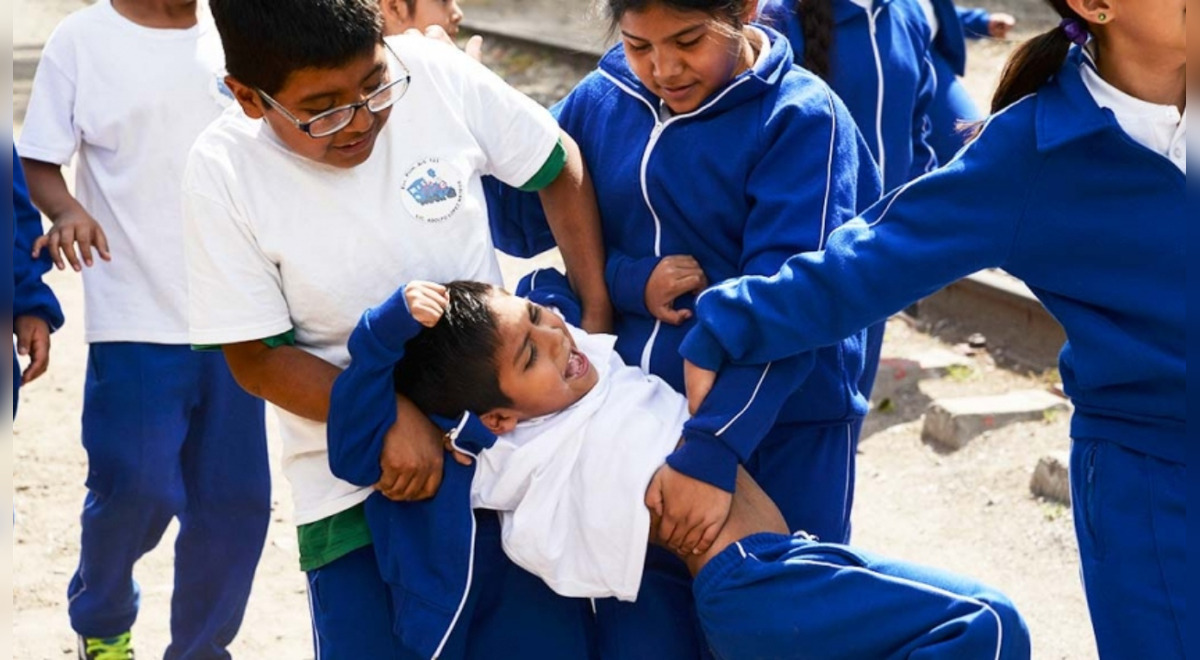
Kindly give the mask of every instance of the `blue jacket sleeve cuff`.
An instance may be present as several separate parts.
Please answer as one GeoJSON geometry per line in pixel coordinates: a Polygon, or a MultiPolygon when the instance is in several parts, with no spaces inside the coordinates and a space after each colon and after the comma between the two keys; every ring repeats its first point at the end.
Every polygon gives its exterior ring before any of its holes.
{"type": "Polygon", "coordinates": [[[645,305],[645,292],[650,277],[662,258],[657,257],[634,259],[617,255],[611,258],[607,268],[606,277],[612,303],[615,309],[623,313],[644,316],[651,316],[645,305]]]}
{"type": "Polygon", "coordinates": [[[47,325],[52,333],[56,331],[64,324],[64,317],[62,312],[56,301],[51,293],[45,301],[23,309],[14,309],[13,317],[16,318],[23,316],[32,316],[42,319],[47,325]]]}
{"type": "Polygon", "coordinates": [[[719,440],[710,436],[697,434],[693,436],[685,431],[685,443],[667,458],[667,464],[678,472],[731,493],[735,490],[738,461],[736,454],[719,440]]]}
{"type": "Polygon", "coordinates": [[[408,340],[417,335],[423,327],[413,317],[408,308],[405,296],[406,287],[401,287],[385,302],[368,310],[364,316],[364,320],[371,334],[382,347],[389,351],[402,353],[408,340]]]}
{"type": "Polygon", "coordinates": [[[958,8],[958,14],[966,37],[973,39],[979,39],[989,36],[989,31],[990,13],[985,9],[980,8],[972,9],[958,8]]]}
{"type": "Polygon", "coordinates": [[[571,288],[567,277],[555,268],[542,268],[525,275],[516,287],[515,295],[526,298],[531,301],[544,306],[556,308],[563,317],[566,322],[577,327],[581,324],[582,309],[580,301],[571,288]]]}
{"type": "Polygon", "coordinates": [[[680,346],[679,351],[684,358],[699,367],[712,371],[719,371],[727,359],[726,352],[712,332],[702,324],[698,323],[688,332],[680,346]]]}

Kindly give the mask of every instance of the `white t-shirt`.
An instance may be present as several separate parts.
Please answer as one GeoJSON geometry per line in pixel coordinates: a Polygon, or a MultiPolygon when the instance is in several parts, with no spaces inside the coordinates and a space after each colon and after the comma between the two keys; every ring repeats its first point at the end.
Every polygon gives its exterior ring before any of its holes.
{"type": "Polygon", "coordinates": [[[188,344],[187,295],[180,193],[186,157],[195,137],[232,101],[223,83],[223,51],[205,4],[201,3],[199,25],[189,29],[156,29],[139,26],[116,13],[109,0],[102,0],[65,18],[48,40],[34,82],[24,127],[18,147],[21,156],[64,166],[77,154],[75,196],[103,228],[110,244],[112,262],[97,259],[93,267],[84,269],[86,338],[88,342],[133,341],[164,344],[188,344]]]}
{"type": "MultiPolygon", "coordinates": [[[[416,279],[439,281],[462,279],[503,282],[490,237],[480,175],[491,174],[512,185],[524,185],[545,164],[561,133],[551,114],[456,49],[421,37],[399,37],[388,40],[413,76],[407,94],[396,103],[368,161],[354,168],[340,169],[310,161],[285,148],[266,123],[232,108],[198,138],[189,160],[184,187],[192,344],[210,345],[256,340],[295,330],[296,346],[342,368],[349,363],[347,340],[364,310],[385,300],[401,284],[416,279]]],[[[370,491],[336,479],[328,467],[326,426],[279,410],[286,475],[293,487],[296,524],[308,524],[344,510],[365,499],[370,491]]]]}
{"type": "Polygon", "coordinates": [[[499,436],[494,446],[480,454],[472,486],[472,507],[500,510],[503,546],[507,555],[518,565],[543,579],[555,592],[568,597],[614,597],[627,601],[635,601],[641,581],[649,535],[650,516],[643,499],[651,478],[679,442],[688,413],[686,399],[658,377],[624,364],[614,349],[615,336],[591,335],[572,329],[577,344],[598,371],[599,382],[586,396],[566,410],[520,424],[512,432],[499,436]]]}

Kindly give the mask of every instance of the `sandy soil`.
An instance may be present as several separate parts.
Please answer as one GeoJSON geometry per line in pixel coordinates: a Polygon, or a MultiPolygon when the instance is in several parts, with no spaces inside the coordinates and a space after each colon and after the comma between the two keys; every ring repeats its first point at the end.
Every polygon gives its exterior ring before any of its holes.
{"type": "MultiPolygon", "coordinates": [[[[1032,497],[1027,484],[1039,456],[1068,446],[1066,419],[1055,418],[1008,427],[989,433],[954,454],[938,451],[920,441],[921,416],[930,398],[1044,386],[1044,381],[996,369],[984,355],[969,372],[922,385],[922,391],[897,398],[889,411],[872,414],[860,451],[854,540],[868,548],[974,575],[1005,590],[1024,611],[1034,637],[1035,658],[1085,660],[1096,657],[1079,582],[1070,510],[1032,497]]],[[[69,323],[54,339],[51,373],[25,390],[14,434],[14,494],[17,517],[13,549],[13,658],[61,659],[73,653],[74,641],[66,617],[65,589],[78,555],[78,511],[84,496],[85,456],[79,444],[79,422],[86,347],[82,339],[82,293],[78,276],[55,272],[47,279],[63,300],[69,323]]],[[[312,658],[304,580],[299,571],[288,484],[276,478],[273,519],[243,628],[231,651],[241,658],[312,658]]],[[[159,657],[166,647],[174,530],[137,565],[136,576],[143,588],[142,614],[134,630],[140,657],[159,657]]],[[[82,0],[17,0],[14,11],[14,113],[19,121],[24,109],[24,95],[40,44],[61,15],[83,4],[82,0]]],[[[973,45],[971,87],[983,100],[1011,44],[990,42],[973,45]]],[[[579,3],[556,0],[467,0],[466,10],[527,17],[550,6],[578,15],[579,3]]],[[[938,343],[897,318],[890,323],[886,355],[912,356],[938,343]]],[[[1043,18],[1034,0],[1009,0],[1020,15],[1043,18]]],[[[507,277],[527,271],[528,263],[505,262],[507,277]]],[[[553,69],[533,62],[526,69],[526,80],[553,69]]],[[[272,455],[278,457],[278,437],[272,432],[272,455]]],[[[540,91],[545,101],[555,92],[553,88],[540,91]]]]}

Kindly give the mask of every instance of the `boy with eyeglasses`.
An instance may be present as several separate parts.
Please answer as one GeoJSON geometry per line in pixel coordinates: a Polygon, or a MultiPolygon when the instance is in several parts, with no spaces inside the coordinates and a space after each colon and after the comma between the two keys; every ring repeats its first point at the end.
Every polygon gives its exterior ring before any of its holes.
{"type": "MultiPolygon", "coordinates": [[[[611,324],[596,203],[576,146],[562,134],[550,114],[453,47],[417,36],[383,37],[378,0],[212,0],[211,7],[225,50],[229,86],[238,104],[205,131],[194,145],[183,182],[193,344],[220,345],[239,383],[278,409],[284,445],[284,472],[292,484],[302,568],[307,574],[318,658],[410,658],[392,624],[393,612],[413,605],[390,601],[361,506],[373,490],[334,478],[328,463],[325,425],[333,382],[349,361],[347,340],[363,310],[387,299],[400,281],[463,278],[501,282],[479,177],[489,174],[524,189],[540,190],[573,281],[584,302],[584,326],[602,329],[611,324]]],[[[457,613],[464,626],[440,648],[440,657],[495,657],[498,648],[511,657],[588,657],[589,606],[555,596],[541,582],[502,559],[495,516],[481,516],[474,588],[457,613]],[[542,632],[526,634],[535,622],[542,632]]],[[[443,477],[441,434],[408,400],[398,399],[375,488],[393,499],[414,500],[432,496],[443,477]]]]}
{"type": "Polygon", "coordinates": [[[130,632],[138,612],[139,591],[131,573],[138,558],[156,546],[172,518],[179,518],[168,658],[222,658],[240,626],[269,521],[270,491],[263,404],[238,387],[221,355],[194,353],[189,345],[181,195],[182,174],[193,139],[232,102],[222,83],[223,55],[208,12],[194,0],[102,0],[67,17],[46,43],[35,79],[19,146],[33,202],[54,222],[35,249],[49,254],[60,269],[69,264],[84,277],[86,340],[90,343],[83,405],[82,440],[88,455],[87,494],[81,518],[80,561],[68,589],[70,623],[79,636],[79,658],[133,658],[130,632]],[[77,165],[73,197],[60,169],[74,157],[77,165]]]}

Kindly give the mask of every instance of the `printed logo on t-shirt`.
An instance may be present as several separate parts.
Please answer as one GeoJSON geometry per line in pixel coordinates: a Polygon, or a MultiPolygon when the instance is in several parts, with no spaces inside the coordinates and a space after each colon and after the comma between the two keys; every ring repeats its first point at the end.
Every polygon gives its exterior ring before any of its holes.
{"type": "Polygon", "coordinates": [[[455,213],[461,204],[464,188],[462,175],[453,165],[436,158],[430,158],[419,162],[409,169],[404,178],[404,193],[402,197],[405,206],[411,215],[419,220],[430,223],[437,223],[447,219],[455,213]]]}

